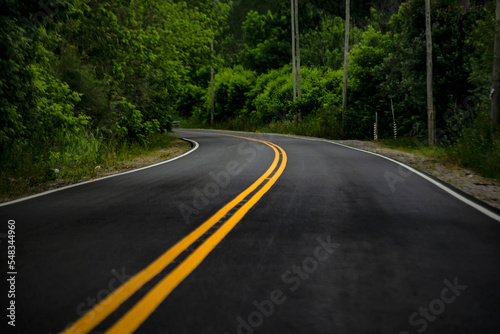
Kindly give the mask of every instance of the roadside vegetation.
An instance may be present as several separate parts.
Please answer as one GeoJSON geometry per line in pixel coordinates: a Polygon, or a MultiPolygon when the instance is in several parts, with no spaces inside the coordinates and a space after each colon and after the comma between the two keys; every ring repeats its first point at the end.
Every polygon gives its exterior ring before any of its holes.
{"type": "Polygon", "coordinates": [[[495,29],[494,0],[432,0],[434,56],[434,89],[439,145],[433,149],[425,146],[426,131],[425,38],[424,0],[366,0],[353,2],[350,35],[348,97],[345,134],[341,135],[345,5],[341,1],[299,0],[302,99],[293,100],[290,2],[274,0],[239,1],[219,0],[50,0],[38,2],[27,0],[0,0],[0,138],[0,193],[32,188],[48,182],[93,177],[97,166],[111,166],[173,144],[173,138],[167,135],[174,120],[182,120],[182,127],[211,127],[210,72],[214,68],[214,128],[221,129],[283,133],[338,139],[373,140],[374,115],[378,114],[378,136],[382,144],[430,154],[473,169],[487,176],[500,177],[500,130],[489,126],[489,98],[492,81],[493,43],[495,29]],[[395,121],[398,139],[393,141],[395,121]]]}
{"type": "Polygon", "coordinates": [[[124,142],[107,142],[102,138],[95,138],[91,136],[85,140],[81,138],[72,142],[66,142],[57,153],[52,155],[48,161],[40,162],[36,161],[29,154],[17,151],[5,152],[6,160],[10,161],[12,167],[5,164],[0,173],[0,202],[32,194],[77,182],[145,166],[181,154],[190,148],[190,144],[179,139],[175,136],[166,134],[152,135],[147,144],[135,142],[130,143],[124,142]]]}
{"type": "MultiPolygon", "coordinates": [[[[424,0],[398,1],[371,1],[372,7],[364,5],[362,1],[352,5],[355,15],[351,22],[350,37],[348,96],[345,136],[342,136],[341,120],[344,38],[343,6],[331,1],[299,1],[301,40],[301,69],[302,99],[293,102],[293,89],[290,42],[280,43],[291,39],[290,3],[285,1],[266,11],[249,11],[240,27],[230,27],[223,32],[217,54],[224,60],[216,66],[214,89],[215,112],[215,128],[222,129],[293,134],[336,139],[373,140],[376,113],[378,117],[378,139],[382,144],[432,156],[437,159],[469,168],[485,176],[500,178],[500,130],[490,126],[490,119],[493,54],[495,1],[432,0],[434,59],[434,89],[438,146],[432,148],[427,145],[425,14],[424,0]],[[229,35],[233,39],[230,49],[227,43],[229,35]],[[394,122],[398,139],[394,140],[394,122]]],[[[210,127],[210,94],[208,90],[198,96],[198,102],[191,101],[193,108],[181,114],[183,127],[210,127]]],[[[237,7],[232,9],[229,17],[236,15],[237,7]]]]}
{"type": "Polygon", "coordinates": [[[391,139],[383,139],[379,141],[380,145],[390,148],[431,158],[438,161],[454,164],[474,171],[480,175],[500,181],[500,137],[497,131],[493,138],[490,137],[490,125],[487,119],[479,119],[464,128],[454,140],[446,141],[437,146],[431,147],[424,144],[422,140],[417,140],[413,138],[391,139]]]}
{"type": "Polygon", "coordinates": [[[174,137],[164,134],[171,129],[173,116],[185,89],[200,67],[206,67],[210,63],[209,43],[227,16],[229,5],[225,3],[145,0],[136,1],[82,0],[0,0],[0,71],[2,75],[0,82],[0,193],[3,197],[58,180],[78,179],[94,175],[97,166],[115,165],[161,148],[167,148],[174,143],[174,137]]]}

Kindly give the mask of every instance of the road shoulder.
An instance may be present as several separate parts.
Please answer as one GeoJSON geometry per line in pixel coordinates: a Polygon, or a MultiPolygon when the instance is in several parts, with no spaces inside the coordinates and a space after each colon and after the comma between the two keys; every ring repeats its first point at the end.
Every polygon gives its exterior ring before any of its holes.
{"type": "Polygon", "coordinates": [[[379,154],[401,162],[418,169],[442,181],[451,185],[469,195],[488,204],[493,207],[500,209],[500,184],[497,180],[480,176],[470,170],[454,165],[438,161],[434,159],[392,149],[382,147],[376,143],[372,142],[353,140],[346,140],[342,141],[334,141],[341,144],[379,154]]]}

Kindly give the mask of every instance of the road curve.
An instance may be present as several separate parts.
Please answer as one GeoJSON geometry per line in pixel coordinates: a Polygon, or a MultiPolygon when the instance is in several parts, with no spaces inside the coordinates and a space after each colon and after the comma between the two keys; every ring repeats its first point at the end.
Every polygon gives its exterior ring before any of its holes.
{"type": "Polygon", "coordinates": [[[80,185],[0,207],[0,246],[5,278],[1,284],[4,325],[9,333],[118,333],[299,333],[500,333],[500,308],[497,302],[500,296],[500,220],[498,212],[416,171],[379,156],[341,146],[330,142],[288,136],[180,129],[175,133],[199,144],[199,148],[184,157],[143,170],[80,185]],[[15,221],[15,275],[7,275],[9,222],[15,221]],[[15,303],[15,327],[8,326],[7,309],[13,299],[15,303]],[[6,279],[15,276],[15,298],[6,293],[13,287],[6,279]]]}

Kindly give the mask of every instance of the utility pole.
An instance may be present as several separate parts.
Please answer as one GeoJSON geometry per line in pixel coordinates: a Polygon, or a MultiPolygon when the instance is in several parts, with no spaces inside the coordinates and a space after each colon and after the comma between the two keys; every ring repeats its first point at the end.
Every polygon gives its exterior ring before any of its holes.
{"type": "Polygon", "coordinates": [[[294,4],[295,0],[291,0],[291,17],[292,37],[292,57],[293,77],[293,99],[294,103],[297,95],[296,88],[296,61],[295,56],[296,52],[295,43],[295,15],[294,4]]]}
{"type": "MultiPolygon", "coordinates": [[[[210,53],[210,61],[211,69],[210,73],[211,87],[210,89],[211,93],[211,126],[213,129],[214,125],[214,111],[215,107],[214,94],[214,69],[213,65],[214,51],[214,42],[215,34],[214,32],[214,37],[212,37],[210,47],[211,52],[210,53]]],[[[219,1],[217,0],[212,0],[214,5],[219,1]]],[[[213,31],[212,22],[211,24],[210,22],[210,26],[212,33],[213,31]]],[[[212,17],[211,15],[210,21],[212,21],[212,17]]]]}
{"type": "Polygon", "coordinates": [[[430,146],[434,146],[436,143],[435,116],[435,113],[433,101],[433,76],[432,43],[431,11],[430,0],[425,0],[426,34],[427,63],[427,100],[428,122],[428,142],[430,146]]]}
{"type": "Polygon", "coordinates": [[[492,135],[495,128],[498,124],[499,115],[500,99],[500,0],[496,0],[496,13],[495,18],[496,20],[494,38],[494,47],[493,70],[493,75],[491,103],[491,125],[492,135]]]}
{"type": "MultiPolygon", "coordinates": [[[[300,48],[299,27],[298,4],[298,0],[295,0],[295,18],[296,38],[296,42],[297,62],[297,94],[299,101],[301,98],[301,85],[300,64],[300,48]]],[[[300,114],[299,117],[300,119],[300,114]]]]}
{"type": "Polygon", "coordinates": [[[213,58],[214,44],[212,38],[211,43],[211,61],[210,59],[211,65],[211,126],[213,129],[214,125],[214,75],[213,58]]]}
{"type": "Polygon", "coordinates": [[[344,67],[343,90],[343,95],[342,118],[342,137],[345,138],[345,117],[347,105],[347,91],[348,73],[348,69],[349,37],[349,33],[350,11],[350,0],[346,0],[346,7],[345,30],[345,40],[344,63],[344,67]]]}

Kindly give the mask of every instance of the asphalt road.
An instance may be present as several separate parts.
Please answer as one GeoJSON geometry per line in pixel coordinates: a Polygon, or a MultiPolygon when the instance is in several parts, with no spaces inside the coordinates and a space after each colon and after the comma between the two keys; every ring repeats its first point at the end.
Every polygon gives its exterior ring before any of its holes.
{"type": "Polygon", "coordinates": [[[286,136],[178,129],[176,134],[199,143],[197,149],[178,159],[139,171],[99,180],[8,205],[0,206],[2,270],[2,326],[10,333],[67,333],[152,333],[491,333],[500,333],[500,219],[498,212],[387,159],[328,142],[286,136]],[[15,258],[8,258],[8,230],[15,225],[15,258]],[[12,300],[15,304],[15,327],[8,325],[10,310],[12,300]],[[9,274],[8,261],[13,259],[15,274],[9,274]]]}

